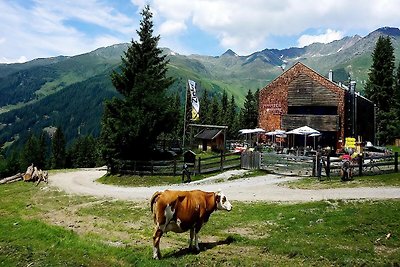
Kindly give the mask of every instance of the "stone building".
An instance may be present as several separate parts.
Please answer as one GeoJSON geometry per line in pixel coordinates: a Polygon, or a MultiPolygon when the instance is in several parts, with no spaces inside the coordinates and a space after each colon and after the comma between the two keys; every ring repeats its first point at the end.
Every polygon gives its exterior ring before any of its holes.
{"type": "Polygon", "coordinates": [[[359,94],[355,92],[355,83],[351,83],[350,87],[333,82],[333,76],[331,71],[328,79],[310,68],[299,62],[298,62],[274,80],[267,86],[260,90],[259,103],[259,126],[267,131],[273,131],[277,129],[281,129],[287,131],[306,125],[319,131],[323,134],[319,137],[318,144],[322,146],[329,146],[335,149],[341,148],[346,137],[359,137],[364,141],[369,141],[374,142],[374,117],[374,106],[372,102],[359,94]]]}

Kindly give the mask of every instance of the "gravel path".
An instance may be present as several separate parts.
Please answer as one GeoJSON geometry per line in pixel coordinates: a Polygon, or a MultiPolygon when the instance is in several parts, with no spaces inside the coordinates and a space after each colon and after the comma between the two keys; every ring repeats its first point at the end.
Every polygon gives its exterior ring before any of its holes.
{"type": "Polygon", "coordinates": [[[222,174],[199,181],[193,182],[189,184],[181,184],[166,186],[140,187],[124,187],[100,184],[94,181],[104,175],[106,171],[98,169],[82,169],[80,170],[63,173],[57,173],[50,175],[49,180],[50,185],[57,187],[71,194],[90,195],[100,197],[106,197],[124,200],[137,200],[135,201],[149,200],[155,191],[167,189],[184,190],[200,189],[206,191],[216,191],[221,188],[230,200],[245,201],[286,201],[295,202],[316,201],[330,199],[389,199],[400,198],[400,187],[356,188],[344,188],[315,190],[293,189],[278,185],[279,183],[299,179],[298,177],[286,177],[269,174],[264,176],[245,178],[227,181],[230,176],[239,174],[246,171],[242,170],[229,171],[222,174]]]}

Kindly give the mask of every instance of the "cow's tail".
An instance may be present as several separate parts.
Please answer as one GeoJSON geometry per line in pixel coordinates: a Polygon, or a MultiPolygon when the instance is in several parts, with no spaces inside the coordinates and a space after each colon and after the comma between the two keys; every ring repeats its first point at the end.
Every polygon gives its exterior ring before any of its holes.
{"type": "Polygon", "coordinates": [[[153,213],[153,207],[157,199],[160,195],[162,192],[158,191],[156,191],[151,198],[150,203],[151,212],[153,213]]]}

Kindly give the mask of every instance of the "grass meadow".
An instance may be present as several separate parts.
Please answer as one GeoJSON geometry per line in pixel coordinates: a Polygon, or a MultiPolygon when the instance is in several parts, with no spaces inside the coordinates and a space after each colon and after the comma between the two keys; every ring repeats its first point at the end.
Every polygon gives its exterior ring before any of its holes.
{"type": "Polygon", "coordinates": [[[400,200],[368,201],[328,201],[304,203],[275,203],[255,202],[249,203],[233,202],[234,209],[230,212],[216,211],[200,232],[201,252],[197,254],[187,251],[188,234],[167,233],[161,240],[162,259],[158,262],[152,259],[152,240],[153,224],[148,202],[122,201],[82,196],[72,196],[43,184],[38,187],[31,183],[19,182],[0,186],[0,266],[211,266],[385,266],[400,266],[400,200]]]}

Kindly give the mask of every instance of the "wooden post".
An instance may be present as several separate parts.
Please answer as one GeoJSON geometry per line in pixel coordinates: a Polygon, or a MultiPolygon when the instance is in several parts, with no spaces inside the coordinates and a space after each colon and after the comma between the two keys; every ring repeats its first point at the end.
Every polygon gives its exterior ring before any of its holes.
{"type": "Polygon", "coordinates": [[[175,176],[176,176],[177,166],[177,161],[178,160],[174,159],[173,174],[175,176]]]}
{"type": "Polygon", "coordinates": [[[358,158],[358,165],[359,171],[358,169],[359,177],[362,176],[363,159],[363,155],[359,155],[358,158]]]}
{"type": "Polygon", "coordinates": [[[220,171],[223,171],[223,151],[221,151],[220,158],[220,171]]]}
{"type": "Polygon", "coordinates": [[[198,174],[201,174],[201,157],[199,157],[198,160],[198,174]]]}
{"type": "Polygon", "coordinates": [[[151,173],[152,177],[154,173],[154,163],[152,159],[151,161],[151,173]]]}
{"type": "Polygon", "coordinates": [[[316,170],[317,165],[316,165],[318,161],[317,162],[318,152],[314,158],[313,156],[313,163],[312,172],[312,176],[314,177],[318,176],[315,174],[317,173],[316,170]]]}
{"type": "Polygon", "coordinates": [[[330,177],[330,157],[328,154],[327,159],[326,173],[327,177],[330,177]]]}
{"type": "Polygon", "coordinates": [[[397,171],[398,173],[398,152],[395,152],[395,160],[394,158],[395,162],[395,168],[394,168],[396,173],[397,171]]]}

